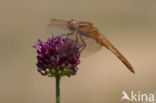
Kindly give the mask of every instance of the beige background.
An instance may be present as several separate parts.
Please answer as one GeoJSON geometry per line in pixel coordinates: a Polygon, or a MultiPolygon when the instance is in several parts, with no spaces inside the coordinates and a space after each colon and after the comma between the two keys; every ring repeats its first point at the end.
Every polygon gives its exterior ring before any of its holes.
{"type": "MultiPolygon", "coordinates": [[[[45,40],[48,36],[45,31],[47,25],[50,21],[51,18],[69,19],[73,18],[77,20],[91,21],[101,32],[107,36],[120,51],[124,54],[134,67],[136,71],[135,75],[128,71],[126,67],[110,52],[104,48],[95,54],[85,58],[81,58],[81,63],[79,66],[79,70],[77,75],[70,78],[64,77],[61,81],[61,99],[62,103],[121,103],[122,90],[124,90],[130,93],[130,91],[145,93],[152,93],[156,92],[156,41],[156,0],[84,0],[20,0],[0,0],[0,103],[55,103],[55,79],[53,78],[43,77],[36,71],[37,69],[35,65],[36,61],[36,51],[31,47],[39,38],[45,40]]],[[[124,103],[128,103],[126,100],[124,103]]]]}

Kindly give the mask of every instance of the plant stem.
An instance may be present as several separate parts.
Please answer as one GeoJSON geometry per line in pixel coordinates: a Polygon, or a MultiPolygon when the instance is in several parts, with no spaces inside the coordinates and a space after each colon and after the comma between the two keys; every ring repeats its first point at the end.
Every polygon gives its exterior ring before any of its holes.
{"type": "Polygon", "coordinates": [[[56,103],[60,103],[60,76],[56,76],[56,103]]]}

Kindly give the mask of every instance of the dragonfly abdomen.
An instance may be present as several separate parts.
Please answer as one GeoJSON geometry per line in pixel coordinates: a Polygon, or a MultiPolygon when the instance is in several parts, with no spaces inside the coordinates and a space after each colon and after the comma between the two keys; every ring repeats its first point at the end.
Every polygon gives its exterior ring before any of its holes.
{"type": "Polygon", "coordinates": [[[135,73],[135,72],[132,66],[124,56],[116,49],[113,45],[104,35],[101,35],[97,36],[96,34],[96,39],[99,44],[100,42],[100,44],[108,49],[116,55],[123,63],[124,65],[125,63],[125,65],[131,72],[135,73]]]}

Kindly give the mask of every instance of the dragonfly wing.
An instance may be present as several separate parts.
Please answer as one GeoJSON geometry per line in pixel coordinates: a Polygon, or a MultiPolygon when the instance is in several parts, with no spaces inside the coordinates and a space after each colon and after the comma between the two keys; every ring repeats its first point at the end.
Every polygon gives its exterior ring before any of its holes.
{"type": "Polygon", "coordinates": [[[53,36],[59,35],[66,34],[70,32],[71,32],[67,27],[67,25],[68,21],[64,20],[62,20],[52,19],[50,24],[48,25],[47,30],[48,34],[55,35],[53,36]]]}
{"type": "Polygon", "coordinates": [[[82,51],[81,55],[84,56],[88,56],[100,50],[102,47],[99,43],[97,43],[95,39],[85,36],[81,36],[84,41],[86,45],[85,49],[82,51]]]}
{"type": "Polygon", "coordinates": [[[126,66],[131,72],[135,73],[135,72],[133,68],[126,58],[119,52],[107,38],[103,35],[100,35],[96,37],[98,43],[99,43],[114,53],[126,66]]]}

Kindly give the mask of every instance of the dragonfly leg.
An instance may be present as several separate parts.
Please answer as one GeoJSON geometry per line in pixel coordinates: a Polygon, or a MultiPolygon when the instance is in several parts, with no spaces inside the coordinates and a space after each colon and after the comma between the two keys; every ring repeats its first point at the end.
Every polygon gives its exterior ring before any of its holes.
{"type": "Polygon", "coordinates": [[[86,45],[86,44],[82,37],[80,35],[80,38],[84,46],[83,47],[80,51],[80,53],[85,49],[86,45]]]}
{"type": "Polygon", "coordinates": [[[76,41],[78,44],[78,32],[79,24],[78,24],[74,33],[76,34],[76,41]]]}
{"type": "Polygon", "coordinates": [[[76,41],[78,44],[78,33],[76,31],[76,41]]]}

